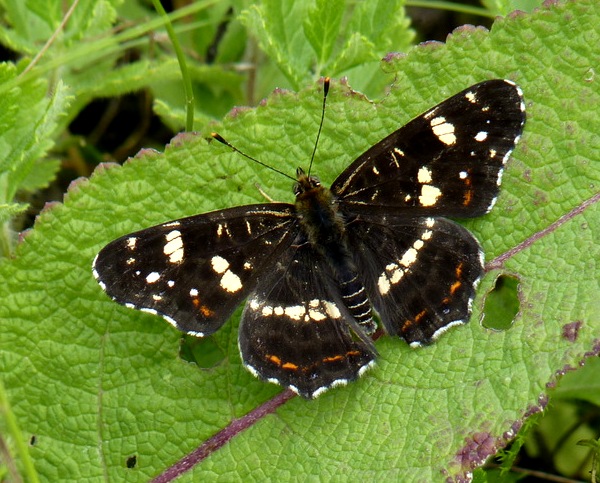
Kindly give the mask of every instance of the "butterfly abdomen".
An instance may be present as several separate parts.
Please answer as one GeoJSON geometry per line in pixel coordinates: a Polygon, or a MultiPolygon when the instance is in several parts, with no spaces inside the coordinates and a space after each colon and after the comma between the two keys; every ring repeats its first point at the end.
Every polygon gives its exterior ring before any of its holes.
{"type": "Polygon", "coordinates": [[[296,209],[302,230],[302,235],[313,248],[322,255],[339,287],[341,296],[344,304],[354,318],[367,334],[372,334],[376,330],[376,325],[373,319],[371,306],[363,283],[358,276],[358,272],[350,251],[346,236],[346,223],[330,190],[321,186],[317,179],[306,176],[302,174],[299,178],[299,186],[297,190],[296,209]]]}

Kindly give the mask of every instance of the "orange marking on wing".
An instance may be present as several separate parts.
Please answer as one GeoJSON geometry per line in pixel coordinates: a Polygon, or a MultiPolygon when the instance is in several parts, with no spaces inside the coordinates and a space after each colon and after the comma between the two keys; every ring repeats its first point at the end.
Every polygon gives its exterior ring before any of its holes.
{"type": "Polygon", "coordinates": [[[416,315],[414,319],[417,323],[425,316],[427,312],[426,310],[422,310],[421,312],[416,315]]]}
{"type": "Polygon", "coordinates": [[[339,361],[344,359],[344,356],[342,355],[336,355],[334,356],[322,358],[323,362],[334,362],[339,361]]]}
{"type": "Polygon", "coordinates": [[[214,311],[213,311],[205,305],[201,305],[199,309],[201,314],[205,317],[211,317],[214,315],[214,311]]]}
{"type": "Polygon", "coordinates": [[[278,357],[274,355],[266,355],[265,358],[271,362],[279,366],[281,366],[281,359],[278,357]]]}
{"type": "Polygon", "coordinates": [[[463,206],[469,206],[471,203],[473,199],[473,191],[469,189],[465,192],[463,202],[463,206]]]}
{"type": "Polygon", "coordinates": [[[454,295],[457,290],[461,287],[462,283],[459,281],[458,281],[451,285],[450,290],[451,295],[454,295]]]}
{"type": "Polygon", "coordinates": [[[281,366],[283,369],[296,370],[299,368],[297,365],[290,362],[287,362],[281,365],[281,366]]]}
{"type": "Polygon", "coordinates": [[[463,262],[462,262],[456,267],[455,272],[457,278],[461,278],[462,274],[462,272],[463,262]]]}

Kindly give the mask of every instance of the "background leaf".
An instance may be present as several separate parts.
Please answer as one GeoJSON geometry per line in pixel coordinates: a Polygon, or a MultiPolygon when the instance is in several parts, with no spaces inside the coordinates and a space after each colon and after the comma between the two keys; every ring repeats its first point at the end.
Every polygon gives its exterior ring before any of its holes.
{"type": "MultiPolygon", "coordinates": [[[[548,383],[555,383],[561,370],[600,352],[597,337],[599,327],[598,270],[600,121],[594,106],[599,105],[600,89],[594,68],[600,46],[600,6],[593,0],[546,5],[531,15],[519,14],[496,22],[491,32],[467,27],[456,31],[446,44],[424,44],[404,56],[388,56],[383,67],[398,77],[388,95],[376,104],[338,81],[333,84],[315,168],[327,185],[357,155],[417,114],[477,81],[498,77],[513,78],[523,89],[529,114],[524,135],[505,172],[500,199],[490,215],[465,223],[482,242],[491,271],[480,286],[471,324],[451,331],[432,346],[415,350],[395,338],[379,339],[379,365],[354,384],[333,390],[312,403],[295,398],[280,407],[275,414],[262,417],[185,475],[182,480],[259,478],[286,479],[299,473],[309,478],[418,479],[429,481],[463,478],[511,438],[527,416],[545,406],[548,383]],[[519,279],[520,313],[507,331],[490,331],[477,323],[486,294],[501,271],[519,279]],[[565,335],[565,327],[579,320],[578,331],[565,335]]],[[[113,479],[145,482],[276,394],[280,389],[255,379],[240,366],[237,343],[237,315],[204,344],[219,356],[201,368],[179,357],[180,335],[158,318],[118,306],[103,294],[91,275],[91,260],[102,246],[119,235],[177,217],[261,200],[255,181],[275,199],[292,201],[288,181],[248,162],[225,147],[206,143],[201,135],[178,135],[162,154],[147,149],[123,167],[100,167],[91,179],[73,184],[63,204],[43,212],[13,258],[0,265],[0,360],[6,392],[25,438],[36,443],[28,449],[43,480],[113,479]],[[135,455],[135,468],[126,464],[135,455]]],[[[296,94],[278,90],[256,109],[235,110],[218,129],[231,142],[255,157],[290,172],[309,161],[321,111],[321,85],[314,83],[296,94]]]]}

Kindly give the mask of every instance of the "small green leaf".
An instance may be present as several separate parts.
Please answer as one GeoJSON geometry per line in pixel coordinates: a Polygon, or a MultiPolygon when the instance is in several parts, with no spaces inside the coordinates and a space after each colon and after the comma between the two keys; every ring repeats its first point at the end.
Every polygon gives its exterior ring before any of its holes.
{"type": "Polygon", "coordinates": [[[0,224],[4,224],[15,216],[24,212],[27,210],[28,205],[19,203],[11,203],[9,204],[0,204],[0,224]]]}
{"type": "Polygon", "coordinates": [[[329,59],[332,54],[344,13],[345,0],[317,0],[313,8],[309,8],[307,17],[304,23],[304,33],[315,51],[318,65],[324,65],[329,59]]]}
{"type": "Polygon", "coordinates": [[[306,17],[306,2],[288,2],[284,3],[277,0],[265,0],[258,5],[254,5],[240,14],[240,20],[246,27],[258,40],[261,47],[271,59],[280,69],[292,86],[297,88],[309,79],[307,69],[314,60],[314,51],[305,38],[302,23],[298,20],[306,17]]]}

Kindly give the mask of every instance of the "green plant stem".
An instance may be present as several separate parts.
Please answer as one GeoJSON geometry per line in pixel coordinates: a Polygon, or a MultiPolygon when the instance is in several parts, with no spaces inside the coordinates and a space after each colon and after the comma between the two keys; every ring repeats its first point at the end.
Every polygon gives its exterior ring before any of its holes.
{"type": "Polygon", "coordinates": [[[405,5],[408,7],[417,7],[434,9],[447,10],[480,16],[493,19],[497,16],[490,11],[483,8],[443,1],[430,0],[408,0],[405,5]]]}
{"type": "Polygon", "coordinates": [[[156,11],[165,19],[165,27],[176,53],[182,76],[184,87],[186,102],[186,131],[193,131],[194,111],[194,98],[191,79],[184,54],[177,36],[174,31],[169,17],[159,1],[161,0],[153,0],[156,11]]]}
{"type": "Polygon", "coordinates": [[[10,407],[3,383],[0,380],[0,413],[2,413],[4,417],[8,431],[12,436],[16,447],[16,451],[23,465],[25,478],[23,480],[33,483],[39,483],[39,478],[29,453],[28,448],[24,441],[22,434],[20,430],[16,419],[10,407]]]}
{"type": "Polygon", "coordinates": [[[59,34],[64,28],[78,4],[79,4],[79,0],[75,0],[63,18],[63,19],[52,35],[43,47],[37,54],[34,58],[21,73],[20,75],[25,75],[37,64],[39,60],[50,47],[59,34]]]}

